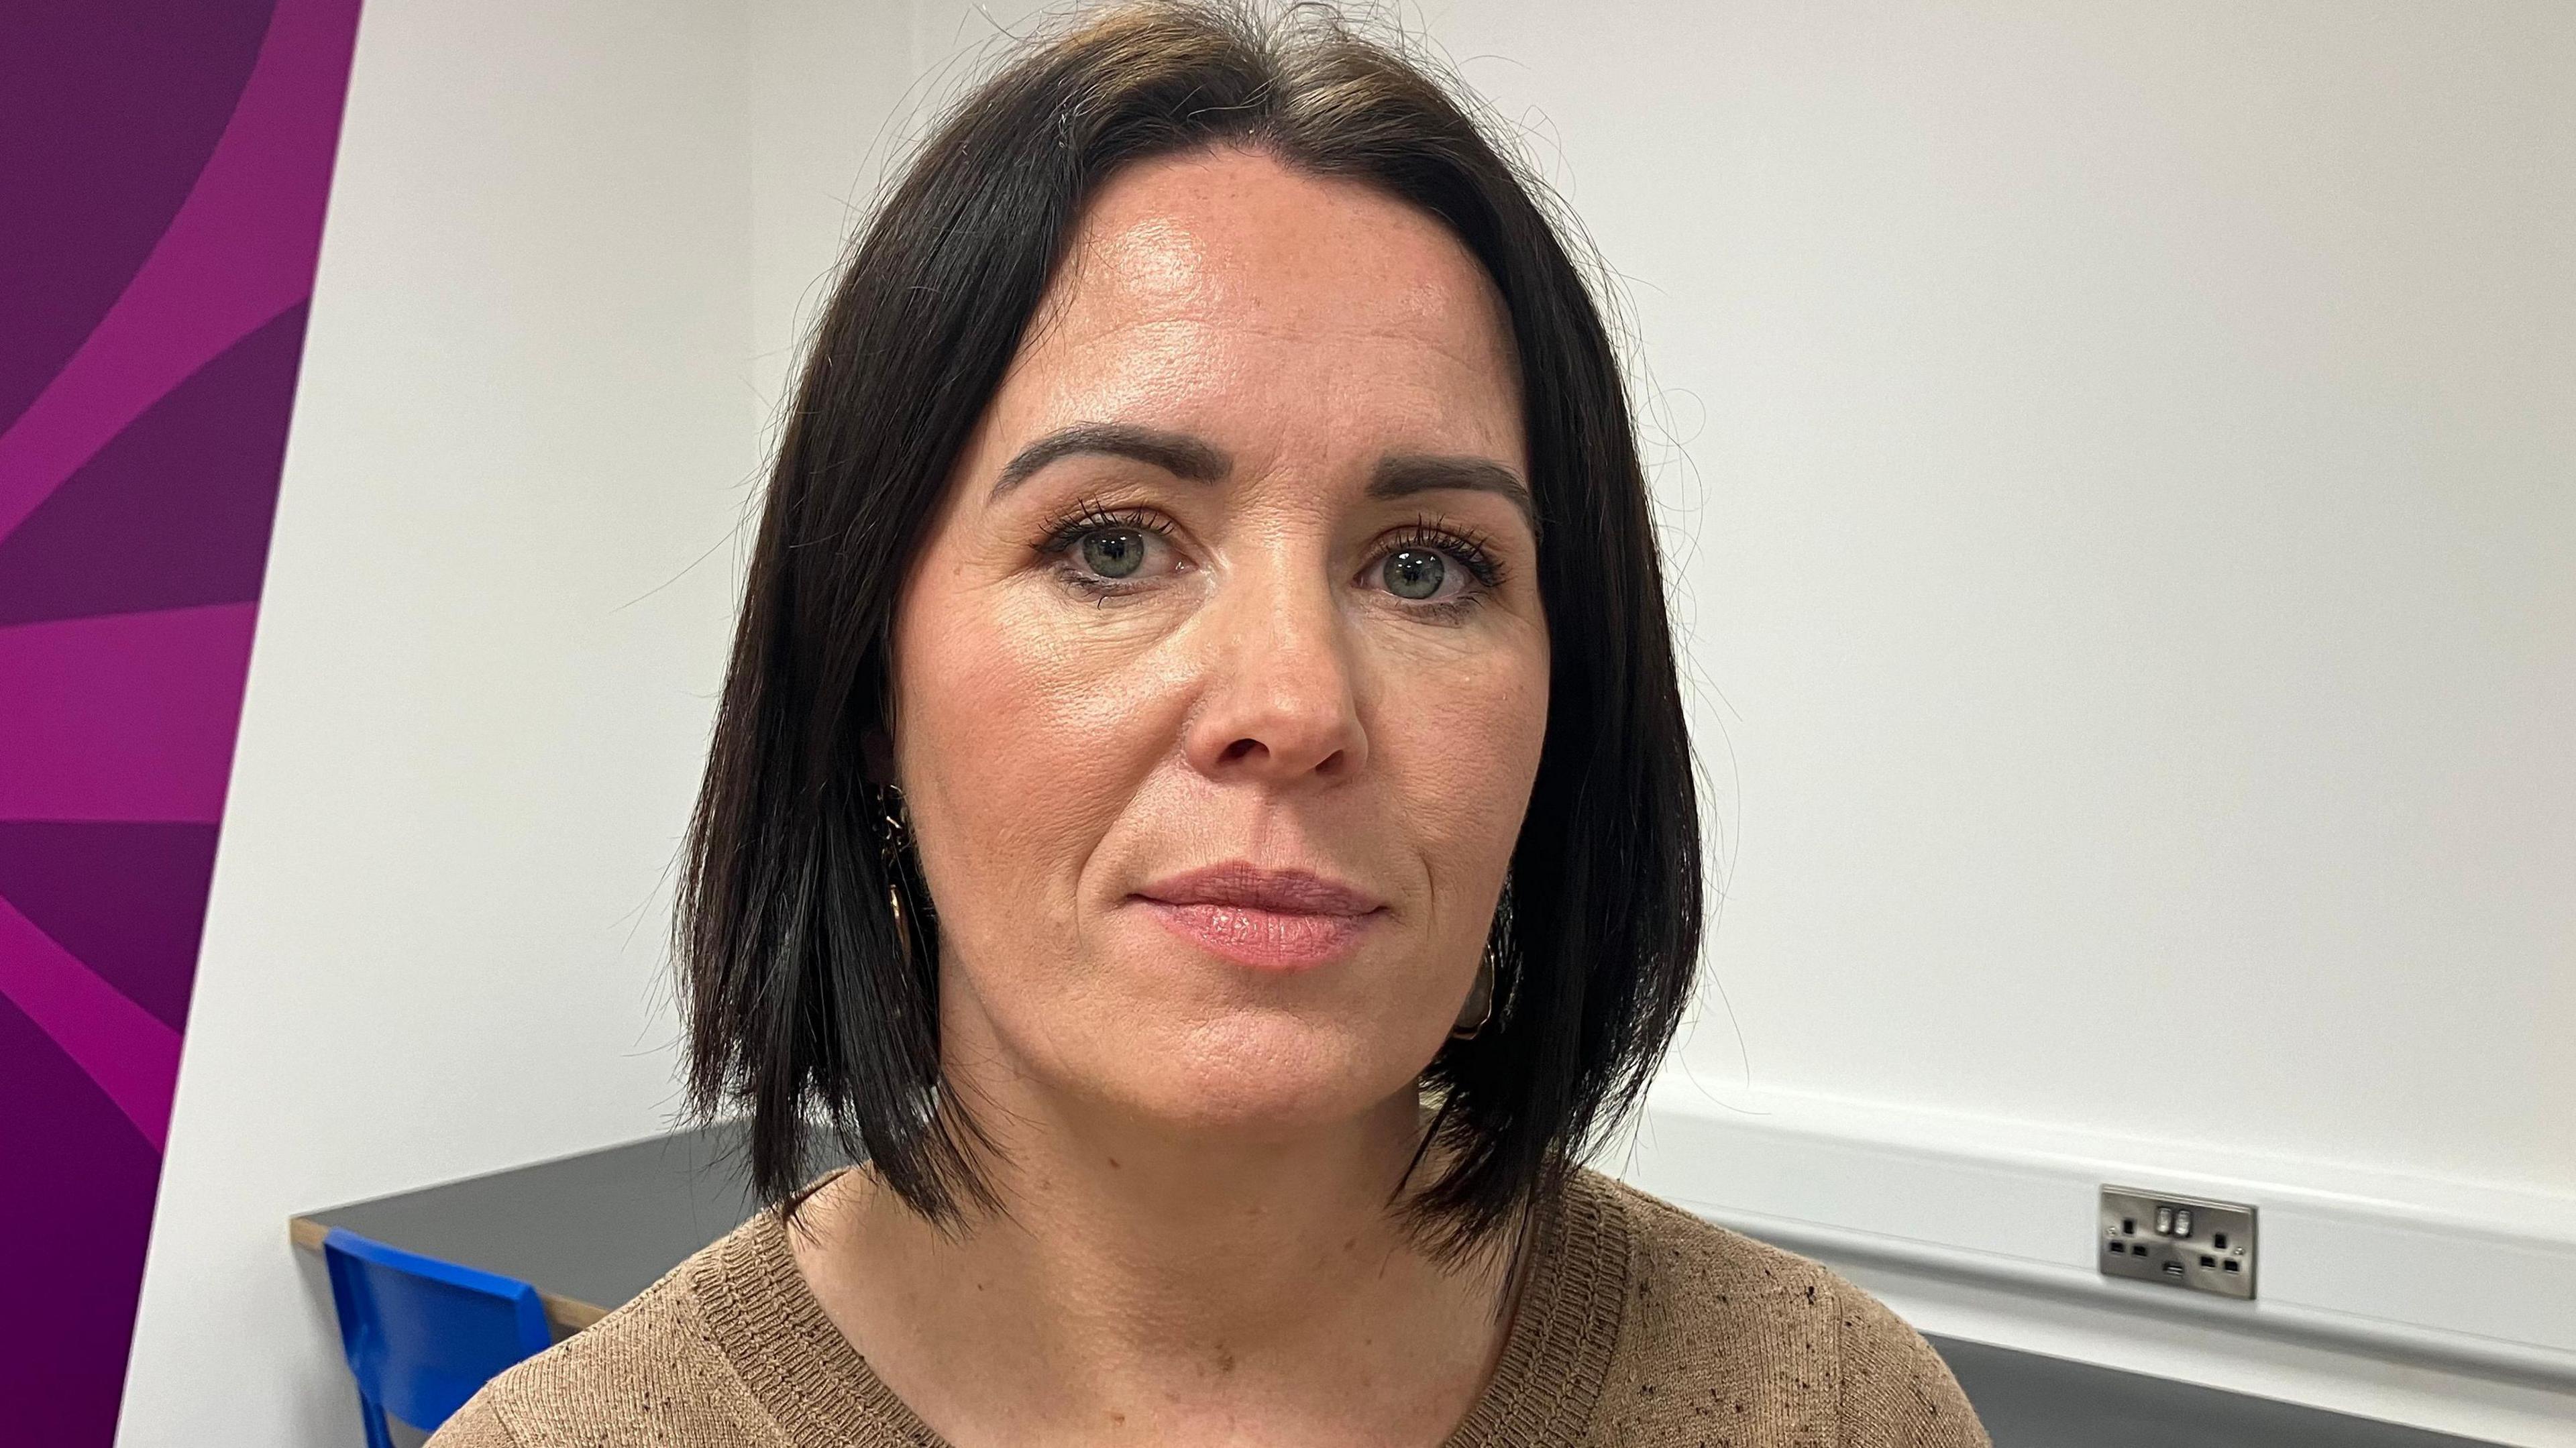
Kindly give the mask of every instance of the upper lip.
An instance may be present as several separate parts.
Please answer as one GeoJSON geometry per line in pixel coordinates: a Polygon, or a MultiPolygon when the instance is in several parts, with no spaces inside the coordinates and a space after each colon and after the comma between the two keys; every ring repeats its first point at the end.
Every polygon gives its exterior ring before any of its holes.
{"type": "Polygon", "coordinates": [[[1304,869],[1263,867],[1237,859],[1210,865],[1165,878],[1135,892],[1143,897],[1171,904],[1221,904],[1291,913],[1356,916],[1381,908],[1382,902],[1358,888],[1304,869]]]}

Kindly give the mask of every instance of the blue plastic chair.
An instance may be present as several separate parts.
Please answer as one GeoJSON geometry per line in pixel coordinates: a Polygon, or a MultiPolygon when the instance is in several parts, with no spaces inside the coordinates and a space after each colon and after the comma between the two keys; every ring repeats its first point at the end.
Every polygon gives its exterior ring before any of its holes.
{"type": "Polygon", "coordinates": [[[358,1388],[370,1448],[392,1448],[387,1412],[422,1431],[434,1431],[494,1375],[552,1345],[552,1333],[539,1293],[525,1282],[405,1251],[334,1228],[325,1237],[324,1252],[344,1350],[358,1388]]]}

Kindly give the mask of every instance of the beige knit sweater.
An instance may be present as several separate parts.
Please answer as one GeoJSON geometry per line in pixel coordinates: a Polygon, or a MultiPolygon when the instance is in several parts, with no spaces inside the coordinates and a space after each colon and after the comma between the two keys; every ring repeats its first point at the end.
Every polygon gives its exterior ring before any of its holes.
{"type": "MultiPolygon", "coordinates": [[[[1671,1445],[1752,1448],[1985,1448],[1989,1441],[1947,1367],[1921,1337],[1874,1298],[1817,1263],[1709,1224],[1609,1178],[1582,1171],[1540,1227],[1534,1260],[1495,1375],[1443,1448],[1671,1445]]],[[[806,1288],[776,1213],[766,1211],[689,1260],[603,1321],[495,1378],[431,1439],[432,1448],[940,1448],[941,1440],[883,1385],[806,1288]]]]}

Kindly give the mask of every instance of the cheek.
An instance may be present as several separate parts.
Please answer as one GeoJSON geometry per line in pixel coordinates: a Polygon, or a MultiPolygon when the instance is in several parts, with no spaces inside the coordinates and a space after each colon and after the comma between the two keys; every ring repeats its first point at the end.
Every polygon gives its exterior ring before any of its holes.
{"type": "Polygon", "coordinates": [[[1160,752],[1151,745],[1163,711],[1156,682],[1110,641],[1067,630],[1020,589],[996,588],[925,595],[917,601],[917,625],[906,630],[898,667],[906,684],[899,727],[903,767],[926,871],[942,909],[942,925],[973,940],[1009,923],[1020,938],[1034,916],[1070,924],[1080,870],[1160,752]]]}
{"type": "Polygon", "coordinates": [[[1548,658],[1543,640],[1527,638],[1446,661],[1390,659],[1371,732],[1386,786],[1407,817],[1395,825],[1414,839],[1430,873],[1437,934],[1480,939],[1486,927],[1485,899],[1498,885],[1515,845],[1543,748],[1548,704],[1548,658]]]}

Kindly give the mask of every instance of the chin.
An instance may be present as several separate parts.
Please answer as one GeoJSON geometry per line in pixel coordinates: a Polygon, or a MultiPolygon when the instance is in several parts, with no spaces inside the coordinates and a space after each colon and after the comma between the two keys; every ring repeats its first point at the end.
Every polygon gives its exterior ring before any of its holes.
{"type": "Polygon", "coordinates": [[[1389,1098],[1408,1089],[1428,1059],[1414,1061],[1381,1028],[1365,1032],[1276,1010],[1246,1010],[1194,1025],[1165,1044],[1140,1044],[1115,1063],[1119,1079],[1111,1091],[1143,1114],[1182,1131],[1218,1133],[1248,1139],[1291,1136],[1344,1123],[1382,1107],[1389,1098]]]}

